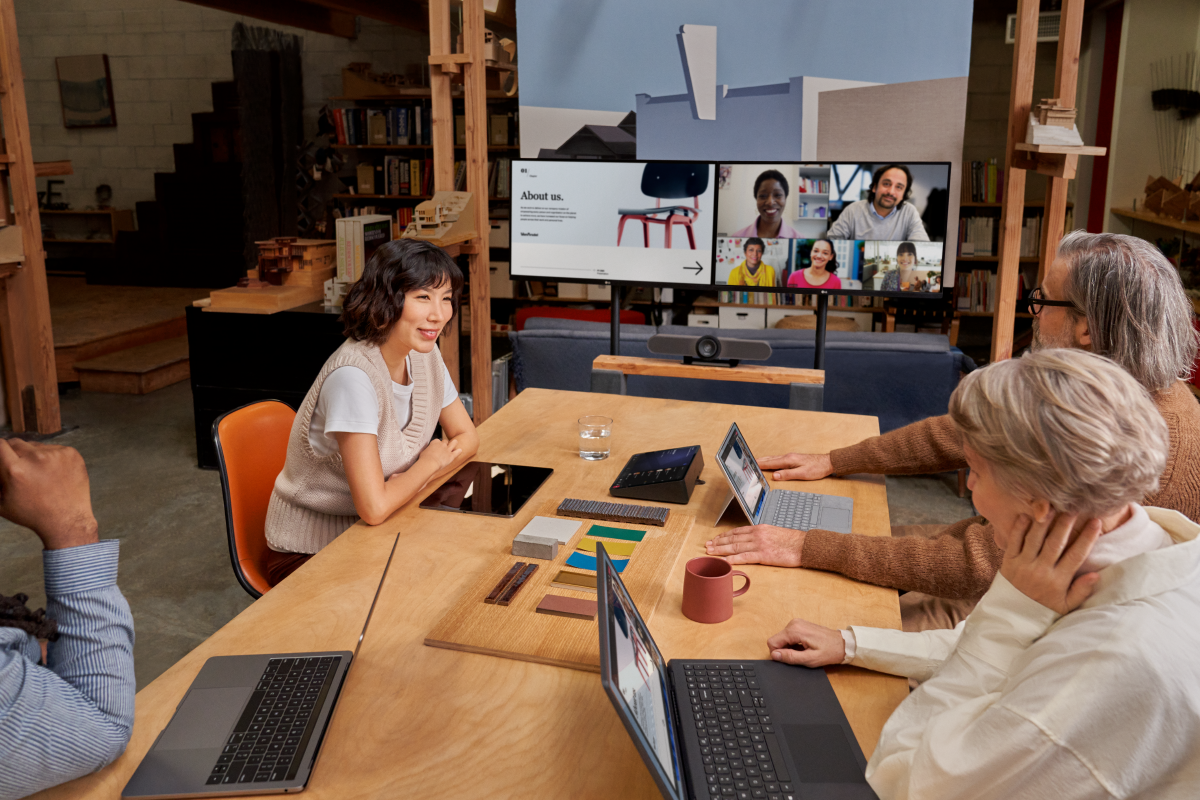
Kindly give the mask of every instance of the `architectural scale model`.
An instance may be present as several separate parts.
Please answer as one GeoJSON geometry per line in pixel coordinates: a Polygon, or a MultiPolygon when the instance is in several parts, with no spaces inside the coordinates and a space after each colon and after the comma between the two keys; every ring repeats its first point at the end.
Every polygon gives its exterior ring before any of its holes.
{"type": "Polygon", "coordinates": [[[436,192],[430,200],[420,203],[414,210],[414,220],[406,228],[400,238],[414,238],[429,241],[442,247],[476,237],[474,217],[474,203],[473,192],[436,192]]]}

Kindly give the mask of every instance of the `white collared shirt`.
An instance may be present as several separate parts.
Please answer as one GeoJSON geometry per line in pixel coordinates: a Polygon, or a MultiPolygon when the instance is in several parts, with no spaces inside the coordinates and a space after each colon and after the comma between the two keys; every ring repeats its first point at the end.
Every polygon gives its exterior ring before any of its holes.
{"type": "Polygon", "coordinates": [[[1100,579],[1087,602],[1064,617],[1025,596],[1000,575],[968,619],[954,631],[932,631],[919,634],[855,627],[855,665],[928,679],[899,706],[887,722],[867,769],[867,779],[882,800],[969,798],[1177,798],[1200,798],[1200,538],[1200,527],[1176,511],[1146,508],[1148,519],[1165,530],[1174,543],[1118,561],[1100,570],[1100,579]]]}

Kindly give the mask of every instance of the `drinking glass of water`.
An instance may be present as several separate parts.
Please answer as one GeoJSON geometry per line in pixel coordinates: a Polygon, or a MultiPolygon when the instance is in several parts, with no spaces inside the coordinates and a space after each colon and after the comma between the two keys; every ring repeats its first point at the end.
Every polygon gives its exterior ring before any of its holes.
{"type": "Polygon", "coordinates": [[[578,421],[579,435],[579,456],[585,460],[594,461],[606,459],[610,453],[610,439],[613,419],[607,417],[594,415],[581,417],[578,421]]]}

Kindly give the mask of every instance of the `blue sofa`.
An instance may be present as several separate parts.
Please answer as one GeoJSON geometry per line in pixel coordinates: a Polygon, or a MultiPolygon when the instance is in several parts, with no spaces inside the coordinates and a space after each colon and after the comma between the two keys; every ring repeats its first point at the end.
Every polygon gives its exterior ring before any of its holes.
{"type": "MultiPolygon", "coordinates": [[[[950,396],[961,375],[975,368],[974,362],[940,335],[905,333],[857,333],[829,331],[826,338],[824,411],[878,416],[883,433],[927,417],[946,413],[950,396]]],[[[513,348],[513,366],[518,391],[531,387],[587,392],[591,387],[591,367],[594,357],[610,352],[610,330],[607,324],[533,317],[522,331],[508,334],[513,348]]],[[[659,358],[647,350],[647,340],[656,333],[699,336],[708,333],[724,338],[768,340],[774,351],[764,364],[805,369],[814,366],[814,331],[773,329],[759,330],[710,329],[679,326],[621,325],[621,355],[659,358]]],[[[788,386],[630,375],[627,386],[629,395],[770,407],[789,407],[788,386]]]]}

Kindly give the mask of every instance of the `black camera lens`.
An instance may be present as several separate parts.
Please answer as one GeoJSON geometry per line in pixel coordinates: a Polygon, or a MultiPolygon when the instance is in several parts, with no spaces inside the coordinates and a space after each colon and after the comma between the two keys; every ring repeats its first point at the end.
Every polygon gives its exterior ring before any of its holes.
{"type": "Polygon", "coordinates": [[[702,335],[696,342],[695,349],[697,356],[702,359],[711,359],[715,358],[719,355],[721,348],[720,341],[715,337],[711,335],[702,335]]]}

